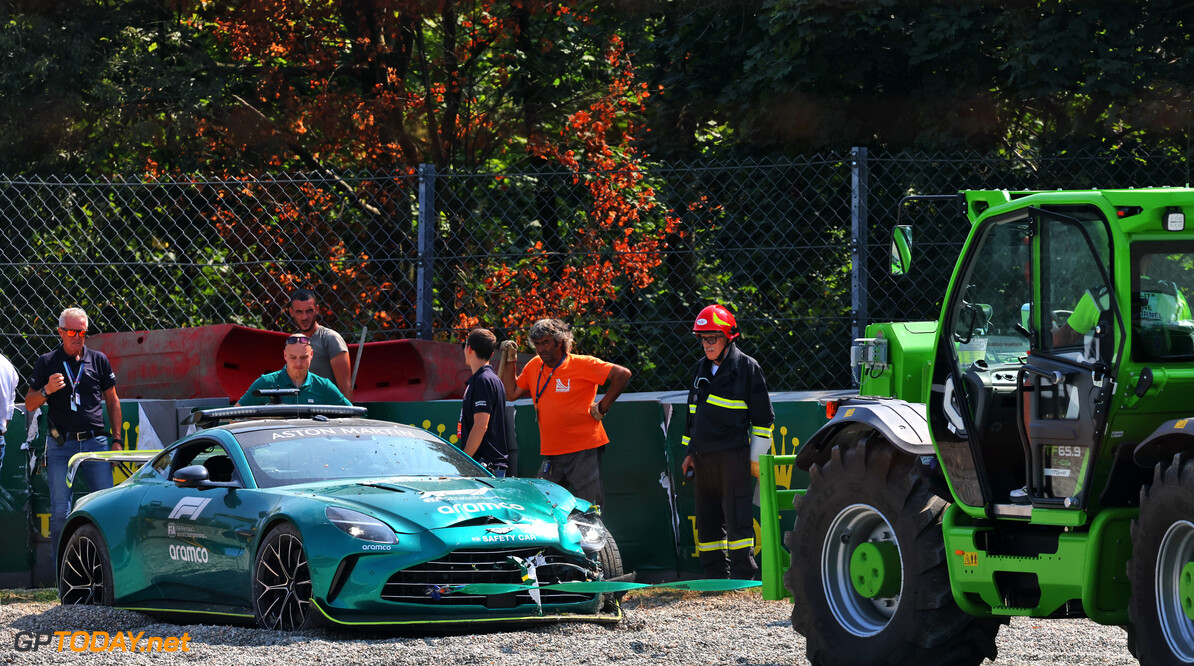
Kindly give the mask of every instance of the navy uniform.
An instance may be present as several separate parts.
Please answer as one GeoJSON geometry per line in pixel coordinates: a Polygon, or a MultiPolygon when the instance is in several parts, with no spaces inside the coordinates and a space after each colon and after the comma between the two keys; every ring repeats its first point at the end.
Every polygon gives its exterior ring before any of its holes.
{"type": "Polygon", "coordinates": [[[725,578],[728,573],[731,578],[750,579],[759,571],[754,558],[752,448],[761,451],[770,448],[774,414],[761,368],[754,359],[740,351],[732,340],[739,336],[732,315],[722,306],[708,306],[698,318],[693,332],[725,330],[728,340],[719,365],[705,357],[695,365],[687,403],[688,416],[682,441],[694,464],[697,541],[698,556],[706,576],[725,578]]]}

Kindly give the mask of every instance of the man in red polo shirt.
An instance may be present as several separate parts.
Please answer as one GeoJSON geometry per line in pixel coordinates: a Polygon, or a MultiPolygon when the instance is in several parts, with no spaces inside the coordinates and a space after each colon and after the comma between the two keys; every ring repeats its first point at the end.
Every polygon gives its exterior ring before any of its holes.
{"type": "Polygon", "coordinates": [[[542,319],[532,325],[528,335],[538,355],[527,363],[518,377],[514,377],[514,362],[518,348],[512,343],[503,343],[503,349],[507,362],[502,365],[501,378],[506,390],[507,401],[530,395],[535,407],[540,431],[541,455],[545,458],[537,476],[561,485],[567,484],[575,495],[598,505],[603,504],[604,494],[600,471],[604,448],[609,441],[601,420],[628,383],[632,373],[627,368],[590,356],[570,353],[572,338],[568,325],[559,319],[542,319]],[[601,400],[596,400],[597,388],[607,382],[609,386],[601,400]]]}

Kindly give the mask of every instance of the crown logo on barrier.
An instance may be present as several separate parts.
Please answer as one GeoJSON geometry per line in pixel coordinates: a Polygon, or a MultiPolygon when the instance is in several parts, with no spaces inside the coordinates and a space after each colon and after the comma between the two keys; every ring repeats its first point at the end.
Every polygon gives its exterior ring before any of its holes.
{"type": "MultiPolygon", "coordinates": [[[[775,455],[794,455],[800,443],[799,438],[793,436],[790,442],[788,440],[788,430],[787,426],[781,426],[777,429],[780,435],[779,441],[774,438],[772,446],[775,455]]],[[[787,489],[791,489],[791,480],[793,472],[793,465],[782,465],[775,467],[775,477],[776,485],[787,489]]]]}

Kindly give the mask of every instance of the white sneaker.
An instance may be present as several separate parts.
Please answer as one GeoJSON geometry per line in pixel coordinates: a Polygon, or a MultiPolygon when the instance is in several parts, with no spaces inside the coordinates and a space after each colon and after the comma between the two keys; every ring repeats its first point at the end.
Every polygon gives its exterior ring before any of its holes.
{"type": "Polygon", "coordinates": [[[1021,488],[1012,490],[1009,494],[1011,503],[1019,505],[1026,505],[1031,504],[1027,489],[1027,485],[1021,488]]]}

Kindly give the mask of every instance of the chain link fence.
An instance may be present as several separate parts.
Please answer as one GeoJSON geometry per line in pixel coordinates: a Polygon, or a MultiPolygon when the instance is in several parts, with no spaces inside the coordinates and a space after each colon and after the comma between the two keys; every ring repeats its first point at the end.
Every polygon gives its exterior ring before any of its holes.
{"type": "Polygon", "coordinates": [[[1169,185],[1188,182],[1185,156],[1066,155],[1011,159],[981,155],[916,155],[857,150],[772,161],[653,165],[634,172],[580,173],[544,166],[500,174],[438,174],[428,166],[414,174],[311,174],[154,182],[0,177],[0,215],[8,230],[0,249],[10,306],[0,315],[0,345],[22,372],[30,371],[35,357],[56,345],[56,316],[64,307],[81,306],[91,314],[91,333],[186,327],[225,323],[288,331],[287,295],[296,288],[312,288],[319,296],[324,323],[353,341],[418,337],[458,342],[474,324],[523,341],[533,319],[556,315],[573,324],[577,349],[632,368],[632,391],[682,390],[700,353],[689,332],[695,314],[708,302],[726,302],[737,312],[745,351],[761,361],[773,391],[850,387],[849,347],[852,337],[870,321],[933,319],[967,230],[966,222],[940,203],[906,206],[904,221],[915,227],[915,273],[900,280],[887,275],[888,242],[900,199],[909,194],[946,194],[969,188],[1045,189],[1169,185]]]}

